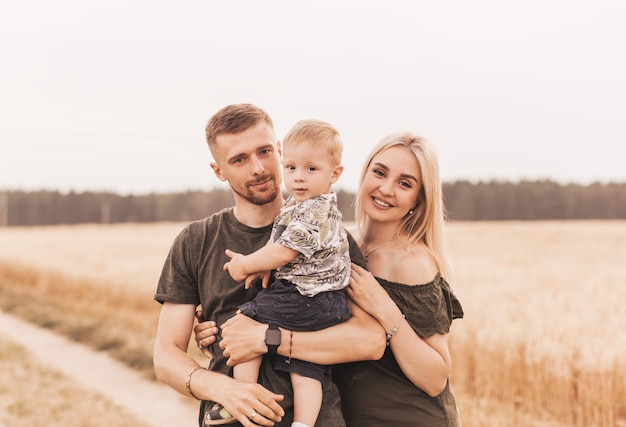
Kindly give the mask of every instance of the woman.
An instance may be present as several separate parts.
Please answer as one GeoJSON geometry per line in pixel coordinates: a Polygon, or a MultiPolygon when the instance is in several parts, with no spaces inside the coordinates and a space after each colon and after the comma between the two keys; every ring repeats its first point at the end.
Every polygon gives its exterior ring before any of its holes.
{"type": "MultiPolygon", "coordinates": [[[[426,140],[408,133],[397,133],[384,138],[374,148],[363,169],[356,201],[356,227],[351,231],[366,259],[366,269],[353,264],[347,293],[356,304],[376,319],[387,332],[387,348],[381,360],[346,363],[334,366],[333,373],[341,392],[343,413],[347,425],[363,427],[394,426],[461,426],[454,397],[449,385],[451,363],[448,345],[448,333],[453,319],[463,317],[462,309],[448,283],[451,273],[443,241],[444,215],[441,185],[435,148],[426,140]]],[[[289,354],[318,363],[340,363],[332,358],[329,344],[324,350],[317,342],[314,348],[308,332],[298,332],[290,337],[289,354]]],[[[258,336],[248,322],[237,320],[227,322],[228,332],[238,343],[237,348],[226,347],[225,353],[235,360],[244,359],[242,347],[259,347],[258,336]]],[[[206,340],[215,329],[208,326],[196,328],[196,341],[206,340]]],[[[226,329],[222,334],[226,342],[226,329]]]]}
{"type": "Polygon", "coordinates": [[[354,265],[347,291],[352,300],[377,320],[387,332],[388,347],[381,360],[344,364],[333,371],[342,395],[342,409],[348,426],[459,426],[460,422],[454,398],[449,386],[451,363],[448,347],[448,333],[452,319],[463,317],[462,308],[444,277],[450,279],[450,268],[443,242],[444,217],[441,186],[435,148],[426,140],[408,133],[398,133],[386,137],[374,148],[363,169],[356,201],[356,226],[352,233],[366,258],[367,270],[354,265]]]}

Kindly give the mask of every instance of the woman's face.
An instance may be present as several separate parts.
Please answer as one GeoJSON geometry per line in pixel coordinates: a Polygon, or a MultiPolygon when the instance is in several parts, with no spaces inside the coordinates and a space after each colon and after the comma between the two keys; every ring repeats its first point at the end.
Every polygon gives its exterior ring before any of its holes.
{"type": "Polygon", "coordinates": [[[368,168],[359,191],[363,209],[366,215],[372,220],[383,222],[401,221],[411,209],[415,207],[422,184],[421,174],[419,164],[415,156],[410,150],[400,147],[391,147],[375,156],[368,168]]]}

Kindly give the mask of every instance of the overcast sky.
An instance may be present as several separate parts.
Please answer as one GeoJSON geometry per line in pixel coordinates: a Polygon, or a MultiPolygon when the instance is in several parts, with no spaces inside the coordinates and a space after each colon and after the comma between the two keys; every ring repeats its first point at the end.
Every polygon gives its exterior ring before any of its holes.
{"type": "Polygon", "coordinates": [[[265,109],[274,119],[279,139],[299,119],[316,118],[336,124],[345,141],[344,172],[338,187],[354,191],[365,155],[377,141],[390,132],[408,130],[424,136],[438,146],[443,180],[491,180],[550,179],[561,182],[626,182],[626,1],[527,0],[523,2],[490,1],[348,0],[283,1],[271,0],[214,1],[210,0],[1,0],[0,5],[0,189],[110,190],[125,194],[212,188],[219,184],[209,166],[211,158],[203,136],[206,120],[218,109],[230,103],[251,102],[265,109]]]}

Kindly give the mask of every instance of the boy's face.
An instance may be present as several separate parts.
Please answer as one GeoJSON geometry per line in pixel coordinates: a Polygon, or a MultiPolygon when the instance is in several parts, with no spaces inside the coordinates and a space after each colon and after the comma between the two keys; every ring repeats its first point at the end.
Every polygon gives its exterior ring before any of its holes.
{"type": "Polygon", "coordinates": [[[343,170],[342,166],[336,164],[332,156],[324,149],[305,143],[293,144],[283,147],[283,177],[287,191],[293,196],[298,203],[311,198],[330,192],[332,186],[339,178],[343,170]]]}

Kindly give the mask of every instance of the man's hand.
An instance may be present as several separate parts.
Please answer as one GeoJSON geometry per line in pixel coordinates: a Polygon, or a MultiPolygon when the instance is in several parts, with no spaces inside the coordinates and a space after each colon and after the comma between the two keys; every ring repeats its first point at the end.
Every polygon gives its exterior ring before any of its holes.
{"type": "Polygon", "coordinates": [[[219,346],[223,351],[224,356],[228,357],[227,366],[233,366],[239,363],[245,362],[267,353],[267,347],[265,344],[265,333],[267,329],[267,325],[258,322],[242,314],[238,314],[230,318],[221,326],[222,334],[222,341],[220,341],[219,346]]]}
{"type": "Polygon", "coordinates": [[[273,426],[275,422],[280,422],[284,415],[284,411],[278,402],[283,400],[284,396],[273,393],[258,384],[236,380],[232,380],[229,384],[220,394],[220,402],[229,413],[241,423],[244,427],[251,427],[259,425],[266,426],[273,426]]]}
{"type": "MultiPolygon", "coordinates": [[[[233,417],[240,421],[243,426],[250,427],[259,425],[266,426],[273,426],[275,422],[279,422],[284,415],[284,411],[278,402],[283,400],[284,396],[273,393],[260,385],[231,379],[222,387],[219,401],[233,417]]],[[[215,342],[218,329],[214,321],[204,321],[202,307],[197,307],[196,312],[196,317],[199,323],[194,328],[194,336],[196,342],[203,352],[210,360],[214,357],[207,346],[215,342]]],[[[199,373],[194,375],[197,377],[199,373]]]]}

